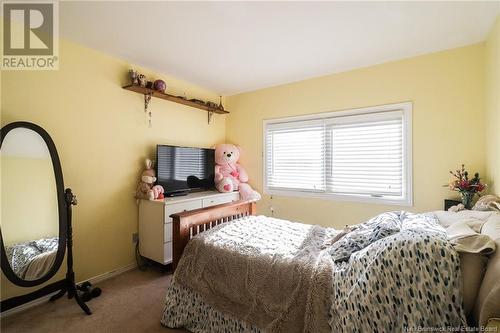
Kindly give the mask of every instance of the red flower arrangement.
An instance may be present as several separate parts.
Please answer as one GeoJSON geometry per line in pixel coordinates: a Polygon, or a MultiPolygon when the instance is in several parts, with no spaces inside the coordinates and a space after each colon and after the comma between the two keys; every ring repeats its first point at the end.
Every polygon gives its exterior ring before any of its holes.
{"type": "Polygon", "coordinates": [[[447,185],[451,190],[460,192],[462,197],[462,202],[466,209],[470,209],[474,195],[483,191],[487,188],[486,184],[482,183],[478,173],[476,172],[473,178],[469,179],[469,173],[465,169],[464,163],[462,164],[461,169],[457,169],[456,171],[450,171],[450,175],[451,173],[455,179],[453,180],[447,185]]]}

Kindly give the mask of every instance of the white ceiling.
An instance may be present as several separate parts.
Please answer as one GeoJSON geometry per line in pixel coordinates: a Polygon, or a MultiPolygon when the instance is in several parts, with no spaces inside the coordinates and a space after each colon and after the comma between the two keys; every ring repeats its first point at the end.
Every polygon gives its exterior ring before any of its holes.
{"type": "Polygon", "coordinates": [[[64,37],[82,44],[123,58],[129,61],[191,82],[225,95],[237,93],[290,82],[475,43],[484,40],[500,10],[500,2],[291,2],[60,2],[60,31],[64,37]]]}

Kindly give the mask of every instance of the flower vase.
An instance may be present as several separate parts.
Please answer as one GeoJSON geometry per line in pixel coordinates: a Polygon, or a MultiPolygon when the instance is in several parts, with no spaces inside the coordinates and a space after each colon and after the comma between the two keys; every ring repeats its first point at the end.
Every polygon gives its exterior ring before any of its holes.
{"type": "Polygon", "coordinates": [[[465,209],[470,210],[472,207],[472,203],[475,193],[471,192],[463,192],[461,193],[462,199],[462,203],[465,207],[465,209]]]}

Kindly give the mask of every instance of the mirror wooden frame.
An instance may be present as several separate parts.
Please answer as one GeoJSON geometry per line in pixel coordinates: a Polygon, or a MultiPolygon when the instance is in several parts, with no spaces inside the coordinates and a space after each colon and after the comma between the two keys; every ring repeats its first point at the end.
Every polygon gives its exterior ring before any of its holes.
{"type": "Polygon", "coordinates": [[[14,273],[5,254],[3,238],[0,230],[1,269],[8,280],[17,285],[23,287],[31,287],[39,285],[47,281],[54,276],[62,265],[67,248],[66,261],[67,271],[64,279],[49,284],[33,292],[23,295],[14,297],[1,301],[0,312],[6,311],[50,294],[56,292],[49,300],[54,301],[66,294],[70,300],[72,297],[87,315],[91,314],[90,309],[81,298],[77,291],[75,280],[75,274],[73,270],[72,237],[72,206],[76,204],[76,198],[69,188],[64,189],[62,170],[60,161],[55,144],[48,133],[41,127],[35,124],[28,122],[20,121],[8,124],[1,129],[0,149],[5,138],[10,131],[17,128],[24,128],[32,130],[41,136],[46,144],[50,154],[53,166],[56,184],[57,198],[59,214],[59,237],[58,248],[53,266],[50,269],[43,277],[35,280],[26,280],[22,279],[14,273]]]}
{"type": "Polygon", "coordinates": [[[6,256],[2,232],[0,227],[1,264],[1,268],[4,274],[10,281],[16,285],[24,287],[30,287],[39,285],[47,281],[55,275],[63,263],[66,249],[67,225],[67,217],[65,199],[63,178],[61,166],[58,154],[54,143],[49,134],[41,127],[32,123],[26,122],[16,122],[8,124],[1,129],[0,150],[6,136],[13,130],[19,128],[25,128],[33,131],[39,135],[44,141],[49,151],[54,172],[56,186],[58,211],[59,235],[58,247],[54,263],[47,273],[43,276],[34,280],[25,280],[16,275],[12,269],[6,256]]]}

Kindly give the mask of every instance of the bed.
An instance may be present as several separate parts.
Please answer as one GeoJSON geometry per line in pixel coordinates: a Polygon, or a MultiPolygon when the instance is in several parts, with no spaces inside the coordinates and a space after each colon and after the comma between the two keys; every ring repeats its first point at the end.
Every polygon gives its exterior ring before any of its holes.
{"type": "Polygon", "coordinates": [[[5,250],[10,265],[16,275],[25,280],[35,280],[45,275],[50,269],[52,267],[56,257],[59,239],[58,237],[51,237],[49,238],[43,238],[14,244],[6,247],[5,250]]]}
{"type": "Polygon", "coordinates": [[[434,214],[416,214],[396,212],[382,214],[355,229],[343,230],[307,225],[256,215],[255,202],[237,202],[173,215],[174,223],[174,276],[168,289],[161,323],[165,326],[174,328],[183,327],[193,332],[332,332],[375,331],[398,332],[426,327],[457,328],[465,327],[467,323],[462,303],[460,261],[457,253],[448,240],[445,229],[438,223],[434,214]]]}

